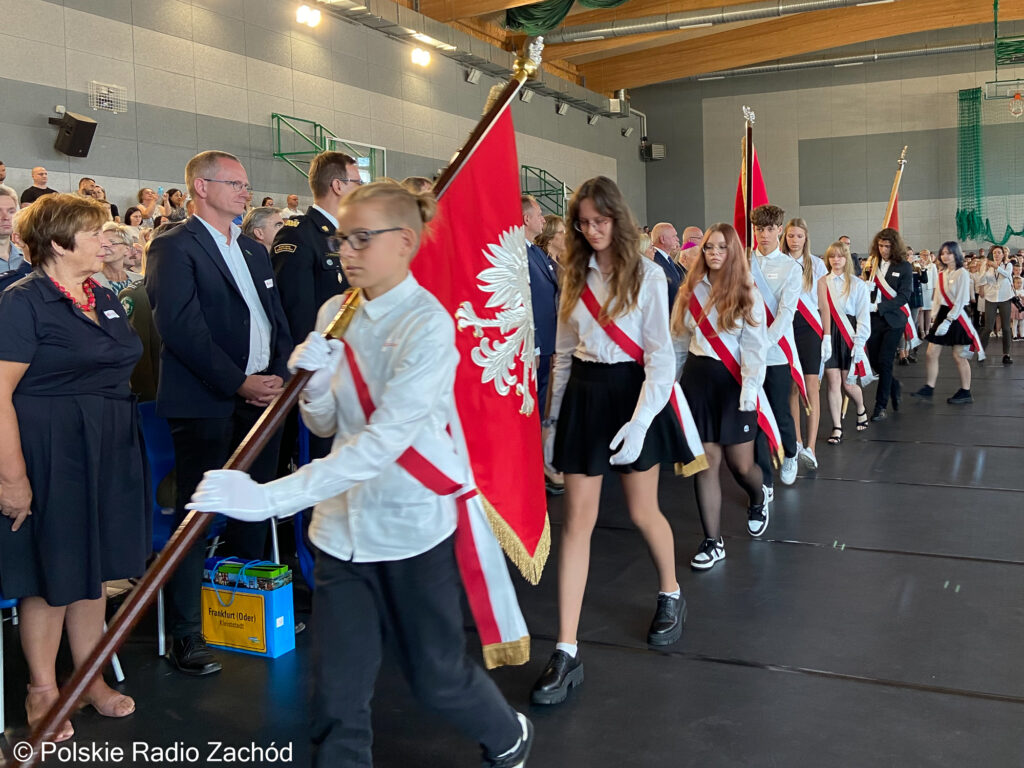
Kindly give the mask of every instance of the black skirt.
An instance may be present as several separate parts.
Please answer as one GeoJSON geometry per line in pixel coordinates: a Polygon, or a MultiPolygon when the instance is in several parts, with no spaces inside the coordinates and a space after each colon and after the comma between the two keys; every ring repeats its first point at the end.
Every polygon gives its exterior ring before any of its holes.
{"type": "Polygon", "coordinates": [[[757,433],[756,412],[741,412],[739,408],[740,386],[724,364],[715,358],[691,354],[687,358],[681,377],[681,386],[688,402],[702,442],[724,445],[740,444],[754,440],[757,433]]]}
{"type": "Polygon", "coordinates": [[[622,472],[645,471],[658,464],[665,463],[686,462],[691,459],[680,428],[669,403],[654,419],[648,431],[640,457],[630,465],[610,465],[609,460],[614,452],[608,447],[620,428],[631,419],[640,395],[645,376],[643,367],[634,362],[608,364],[582,361],[574,357],[559,415],[555,438],[553,464],[556,469],[565,473],[601,476],[611,469],[622,472]]]}
{"type": "MultiPolygon", "coordinates": [[[[832,354],[825,362],[824,369],[837,368],[844,372],[848,372],[852,364],[853,355],[842,336],[837,323],[833,322],[831,330],[832,348],[832,354]]],[[[856,316],[846,315],[855,331],[857,326],[856,316]]]]}
{"type": "Polygon", "coordinates": [[[796,348],[801,367],[805,375],[817,376],[821,366],[821,338],[798,310],[794,317],[793,326],[796,348]]]}
{"type": "Polygon", "coordinates": [[[945,346],[971,345],[973,341],[970,335],[958,321],[952,323],[947,333],[941,336],[936,336],[935,331],[940,324],[944,322],[950,311],[950,306],[941,306],[925,339],[934,344],[945,346]]]}

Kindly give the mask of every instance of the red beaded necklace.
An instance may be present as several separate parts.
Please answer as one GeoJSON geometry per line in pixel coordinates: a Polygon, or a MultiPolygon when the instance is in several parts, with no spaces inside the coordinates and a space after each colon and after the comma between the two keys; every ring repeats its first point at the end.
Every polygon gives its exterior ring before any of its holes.
{"type": "Polygon", "coordinates": [[[69,291],[50,275],[50,279],[54,285],[63,296],[72,302],[74,306],[85,312],[93,311],[96,305],[96,301],[93,289],[95,282],[92,278],[88,278],[83,282],[82,287],[86,297],[85,302],[79,303],[69,291]]]}

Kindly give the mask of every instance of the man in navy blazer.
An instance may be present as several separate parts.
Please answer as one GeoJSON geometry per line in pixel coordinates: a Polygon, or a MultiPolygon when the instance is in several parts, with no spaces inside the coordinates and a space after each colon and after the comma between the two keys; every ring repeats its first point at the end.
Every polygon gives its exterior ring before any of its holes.
{"type": "Polygon", "coordinates": [[[662,268],[666,275],[668,287],[668,297],[670,314],[681,282],[684,278],[684,272],[677,262],[680,246],[680,241],[676,228],[669,222],[659,222],[651,231],[651,240],[655,249],[654,261],[662,268]]]}
{"type": "MultiPolygon", "coordinates": [[[[293,346],[266,248],[242,234],[232,220],[244,210],[250,190],[245,169],[232,154],[209,150],[194,157],[186,167],[186,181],[196,212],[185,224],[155,238],[149,247],[145,286],[153,311],[153,320],[162,340],[156,414],[168,419],[174,443],[177,475],[176,515],[179,522],[185,517],[185,506],[206,470],[221,467],[267,406],[283,390],[287,359],[293,346]]],[[[173,637],[169,659],[183,673],[202,676],[220,670],[220,665],[204,643],[201,632],[200,593],[205,548],[200,543],[187,556],[166,588],[168,628],[173,637]]],[[[248,559],[263,559],[268,525],[231,522],[226,526],[227,553],[248,559]]],[[[265,483],[275,477],[279,437],[273,438],[249,471],[255,479],[265,483]]]]}
{"type": "MultiPolygon", "coordinates": [[[[538,413],[542,421],[547,417],[547,395],[552,356],[555,350],[559,289],[556,270],[553,260],[533,241],[544,229],[544,216],[538,203],[533,196],[523,195],[521,199],[526,239],[536,346],[539,351],[537,366],[538,413]]],[[[564,492],[563,479],[552,467],[544,466],[548,489],[555,493],[564,492]]]]}

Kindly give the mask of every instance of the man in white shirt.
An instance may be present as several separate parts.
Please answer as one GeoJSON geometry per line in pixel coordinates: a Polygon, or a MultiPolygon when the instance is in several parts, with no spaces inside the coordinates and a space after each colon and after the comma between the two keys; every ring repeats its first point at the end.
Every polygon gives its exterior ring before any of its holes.
{"type": "MultiPolygon", "coordinates": [[[[779,343],[787,338],[795,362],[796,350],[792,338],[792,326],[801,290],[801,267],[795,260],[778,249],[785,215],[783,209],[773,205],[761,205],[752,211],[751,216],[757,247],[753,250],[751,269],[766,306],[774,318],[769,321],[767,362],[764,389],[781,434],[785,456],[779,478],[787,486],[795,482],[797,470],[797,450],[795,428],[789,405],[790,392],[793,382],[790,362],[779,343]]],[[[763,472],[766,489],[766,504],[774,499],[772,460],[766,437],[759,432],[756,449],[757,461],[763,472]]]]}
{"type": "Polygon", "coordinates": [[[281,211],[282,218],[286,220],[296,216],[302,216],[302,211],[298,209],[299,201],[299,197],[295,194],[289,194],[286,199],[287,205],[288,206],[281,211]]]}
{"type": "Polygon", "coordinates": [[[981,342],[986,351],[989,339],[994,330],[997,314],[1001,319],[1001,338],[1003,354],[1002,363],[1005,365],[1013,363],[1010,353],[1011,332],[1010,334],[1011,299],[1014,295],[1013,284],[1013,267],[1007,258],[1006,250],[1001,246],[995,245],[990,250],[991,260],[985,263],[979,271],[979,291],[983,290],[985,302],[985,325],[981,335],[981,342]]]}

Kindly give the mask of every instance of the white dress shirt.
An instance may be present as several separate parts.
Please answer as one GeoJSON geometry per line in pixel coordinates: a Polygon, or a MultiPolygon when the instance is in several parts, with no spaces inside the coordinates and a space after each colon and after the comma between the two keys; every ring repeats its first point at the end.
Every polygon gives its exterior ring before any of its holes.
{"type": "MultiPolygon", "coordinates": [[[[817,256],[811,254],[812,281],[810,286],[807,291],[803,291],[803,276],[804,258],[802,255],[795,259],[800,268],[800,279],[801,293],[799,298],[815,315],[819,315],[817,287],[819,279],[828,273],[828,269],[823,260],[817,256]]],[[[820,315],[817,320],[821,320],[820,315]]]]}
{"type": "Polygon", "coordinates": [[[250,317],[249,330],[249,353],[245,371],[248,376],[268,369],[271,359],[271,325],[256,289],[247,263],[238,243],[238,237],[242,230],[235,224],[230,224],[230,235],[226,237],[197,214],[195,218],[207,228],[216,243],[237,287],[249,310],[250,317]]]}
{"type": "MultiPolygon", "coordinates": [[[[877,314],[879,302],[886,298],[882,293],[881,289],[877,288],[876,283],[872,282],[867,284],[869,292],[869,298],[873,299],[871,302],[871,307],[870,311],[877,314]]],[[[879,276],[884,279],[887,275],[891,264],[889,260],[880,260],[876,273],[879,276]]],[[[865,277],[870,277],[870,271],[865,271],[865,277]]]]}
{"type": "MultiPolygon", "coordinates": [[[[763,299],[757,288],[752,286],[751,290],[754,297],[754,303],[751,313],[755,322],[752,326],[741,318],[737,326],[729,330],[716,330],[719,337],[732,337],[738,343],[740,352],[739,359],[742,381],[740,402],[756,400],[765,378],[768,343],[766,317],[763,299]]],[[[687,307],[684,317],[684,331],[675,339],[689,354],[721,360],[719,356],[703,334],[696,326],[696,320],[687,307]]],[[[711,284],[706,274],[701,281],[711,293],[711,284]]],[[[713,316],[710,321],[716,326],[717,317],[713,316]]],[[[711,309],[705,302],[704,309],[710,313],[711,309]]]]}
{"type": "Polygon", "coordinates": [[[934,263],[930,263],[924,271],[927,275],[927,282],[921,285],[922,290],[923,304],[926,308],[931,306],[934,294],[937,287],[937,281],[938,269],[934,263]]]}
{"type": "Polygon", "coordinates": [[[988,266],[978,282],[979,286],[984,286],[984,297],[986,301],[995,303],[1007,301],[1014,296],[1012,280],[1012,264],[1006,261],[997,267],[993,264],[988,266]]]}
{"type": "Polygon", "coordinates": [[[870,317],[871,305],[868,286],[866,282],[855,277],[851,277],[849,291],[844,300],[842,295],[845,279],[844,275],[829,274],[826,278],[832,290],[832,299],[840,304],[835,308],[846,315],[855,317],[857,321],[854,336],[854,350],[862,349],[870,337],[871,325],[870,317]]]}
{"type": "Polygon", "coordinates": [[[755,248],[752,256],[757,262],[773,295],[778,303],[778,310],[773,321],[767,330],[768,343],[767,366],[788,365],[788,361],[778,342],[791,328],[802,288],[802,277],[801,268],[795,259],[777,249],[765,256],[755,248]]]}
{"type": "MultiPolygon", "coordinates": [[[[367,423],[343,352],[333,373],[330,392],[301,406],[302,417],[312,432],[322,437],[334,436],[331,454],[272,484],[275,501],[292,510],[316,504],[308,535],[317,547],[336,558],[358,562],[389,561],[408,558],[429,550],[454,533],[457,519],[455,495],[441,496],[430,490],[395,462],[411,446],[460,485],[471,481],[472,474],[461,441],[453,390],[458,361],[453,320],[438,301],[410,276],[390,291],[359,306],[343,339],[352,349],[376,409],[367,423]]],[[[321,332],[330,323],[344,299],[341,294],[327,301],[318,313],[316,329],[321,332]]]]}
{"type": "MultiPolygon", "coordinates": [[[[614,319],[615,324],[631,339],[643,348],[645,381],[632,418],[649,425],[667,403],[675,381],[676,360],[669,329],[667,279],[662,268],[653,261],[641,258],[639,268],[643,271],[636,309],[614,319]]],[[[549,414],[552,419],[557,419],[570,374],[572,357],[589,362],[611,363],[628,362],[633,359],[616,344],[590,313],[581,300],[576,303],[567,322],[558,318],[555,355],[552,371],[552,394],[549,414]]],[[[596,258],[592,256],[588,265],[587,284],[602,307],[609,294],[609,281],[601,275],[596,258]]]]}
{"type": "Polygon", "coordinates": [[[281,210],[281,215],[283,219],[288,219],[302,215],[303,215],[303,211],[286,207],[281,210]]]}
{"type": "MultiPolygon", "coordinates": [[[[952,301],[952,305],[946,318],[952,322],[956,321],[970,302],[973,282],[971,274],[966,269],[960,268],[953,271],[945,270],[943,274],[945,293],[952,301]]],[[[938,282],[936,282],[936,288],[933,301],[933,317],[945,303],[942,297],[942,292],[938,290],[938,282]]]]}

